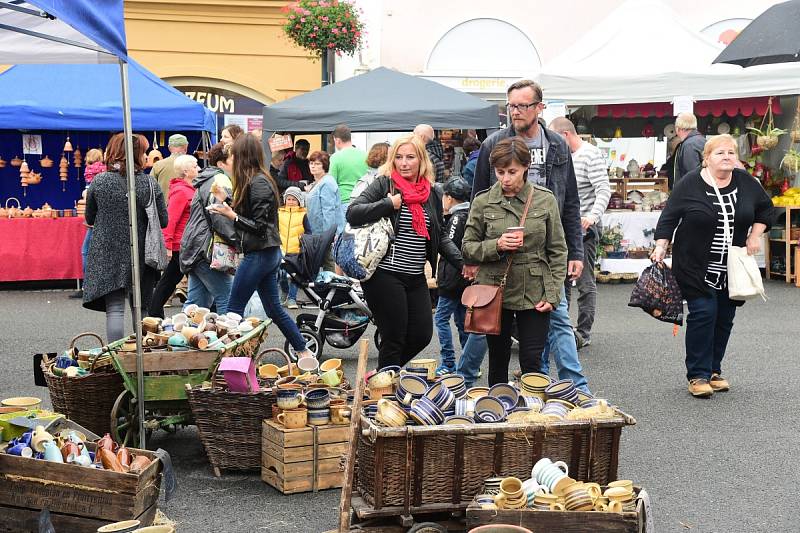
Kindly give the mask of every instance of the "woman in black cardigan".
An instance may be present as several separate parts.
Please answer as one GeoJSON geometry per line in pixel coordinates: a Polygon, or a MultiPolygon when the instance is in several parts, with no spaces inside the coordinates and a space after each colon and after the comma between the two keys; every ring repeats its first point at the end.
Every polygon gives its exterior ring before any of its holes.
{"type": "Polygon", "coordinates": [[[729,390],[729,382],[722,377],[721,364],[732,328],[736,308],[745,302],[729,299],[727,287],[727,256],[729,244],[724,238],[724,216],[733,230],[732,246],[747,246],[748,254],[753,255],[760,250],[763,233],[770,227],[773,217],[773,206],[762,185],[746,172],[737,168],[738,158],[736,141],[729,135],[718,135],[705,144],[703,168],[692,171],[677,183],[660,218],[655,232],[656,246],[651,256],[654,261],[662,261],[674,232],[673,255],[673,272],[687,302],[686,362],[689,393],[696,397],[710,397],[713,393],[729,390]],[[713,185],[719,189],[719,199],[713,185]]]}

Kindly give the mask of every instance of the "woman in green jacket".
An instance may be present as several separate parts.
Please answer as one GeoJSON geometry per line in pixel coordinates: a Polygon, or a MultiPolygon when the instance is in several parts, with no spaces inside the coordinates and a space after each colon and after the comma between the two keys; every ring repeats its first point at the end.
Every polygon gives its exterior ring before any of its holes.
{"type": "Polygon", "coordinates": [[[548,189],[530,184],[527,179],[530,162],[530,153],[525,142],[518,138],[508,138],[497,143],[490,155],[491,164],[494,169],[498,180],[490,189],[476,196],[472,203],[461,250],[466,264],[478,264],[477,282],[482,284],[501,285],[509,261],[511,262],[503,292],[503,306],[500,335],[487,335],[489,354],[489,385],[507,382],[511,342],[511,329],[515,318],[518,325],[520,366],[523,373],[537,371],[548,333],[549,314],[560,301],[560,289],[564,282],[567,270],[567,248],[556,199],[548,189]],[[529,194],[533,196],[524,224],[521,220],[529,194]],[[524,226],[523,231],[509,231],[509,228],[524,226]]]}

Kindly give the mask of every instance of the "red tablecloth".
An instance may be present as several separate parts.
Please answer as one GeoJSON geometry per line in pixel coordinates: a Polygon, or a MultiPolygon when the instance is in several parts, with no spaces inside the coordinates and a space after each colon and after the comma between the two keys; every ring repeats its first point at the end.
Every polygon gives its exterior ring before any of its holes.
{"type": "Polygon", "coordinates": [[[0,282],[17,281],[83,279],[81,249],[86,230],[83,218],[75,217],[53,219],[0,219],[0,282]]]}

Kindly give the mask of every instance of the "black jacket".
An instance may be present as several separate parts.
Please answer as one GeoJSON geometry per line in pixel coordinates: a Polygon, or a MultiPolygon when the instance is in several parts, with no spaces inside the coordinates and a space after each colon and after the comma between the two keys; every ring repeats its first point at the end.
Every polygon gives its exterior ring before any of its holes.
{"type": "Polygon", "coordinates": [[[201,171],[192,183],[196,191],[190,205],[190,214],[181,241],[180,265],[182,273],[189,273],[200,261],[209,262],[208,252],[211,247],[212,231],[224,239],[228,244],[237,245],[239,240],[233,222],[226,217],[213,215],[206,210],[211,194],[211,189],[215,177],[223,171],[215,166],[209,166],[201,171]]]}
{"type": "MultiPolygon", "coordinates": [[[[675,231],[672,253],[673,257],[672,269],[685,299],[710,296],[712,290],[705,282],[709,252],[716,228],[717,216],[699,168],[692,171],[676,184],[659,219],[653,238],[672,240],[675,231]]],[[[733,231],[733,246],[744,246],[750,229],[754,223],[764,223],[768,230],[774,219],[774,209],[770,199],[759,182],[743,170],[735,169],[732,181],[738,189],[733,231]]],[[[744,302],[734,302],[738,305],[744,302]]]]}
{"type": "MultiPolygon", "coordinates": [[[[583,260],[583,247],[580,214],[580,201],[578,196],[576,179],[570,151],[565,141],[560,134],[546,128],[544,121],[540,119],[538,125],[544,129],[544,135],[548,145],[545,163],[546,186],[556,197],[568,248],[568,261],[583,260]]],[[[479,193],[490,188],[497,180],[490,162],[491,151],[500,140],[517,135],[512,125],[492,134],[482,143],[474,174],[472,199],[479,193]]]]}
{"type": "Polygon", "coordinates": [[[285,160],[279,171],[276,181],[280,191],[284,192],[287,188],[292,186],[299,187],[299,181],[303,180],[309,183],[313,183],[314,179],[310,172],[308,159],[302,159],[292,156],[285,160]]]}
{"type": "MultiPolygon", "coordinates": [[[[357,226],[375,222],[384,217],[389,217],[396,231],[399,211],[394,209],[391,199],[387,197],[391,188],[391,178],[384,176],[378,176],[358,197],[352,198],[347,211],[346,218],[349,224],[357,226]]],[[[460,271],[463,266],[463,261],[459,248],[455,245],[444,231],[441,196],[433,186],[427,202],[423,206],[430,220],[429,240],[426,245],[427,259],[436,274],[437,254],[441,254],[448,262],[460,271]]]]}
{"type": "MultiPolygon", "coordinates": [[[[439,294],[449,298],[460,300],[462,292],[470,282],[464,279],[461,269],[457,269],[442,258],[440,258],[438,267],[437,282],[437,286],[439,294]]],[[[469,204],[465,203],[454,207],[449,214],[445,216],[445,233],[455,246],[460,249],[469,213],[469,204]]]]}
{"type": "Polygon", "coordinates": [[[249,201],[247,205],[242,205],[237,213],[238,219],[235,223],[235,227],[239,232],[241,240],[240,248],[245,254],[281,245],[281,241],[278,226],[278,200],[272,186],[263,174],[258,174],[252,178],[249,201]]]}
{"type": "Polygon", "coordinates": [[[705,137],[698,130],[693,130],[677,147],[674,163],[673,182],[676,183],[690,172],[700,167],[703,159],[703,152],[706,141],[705,137]]]}

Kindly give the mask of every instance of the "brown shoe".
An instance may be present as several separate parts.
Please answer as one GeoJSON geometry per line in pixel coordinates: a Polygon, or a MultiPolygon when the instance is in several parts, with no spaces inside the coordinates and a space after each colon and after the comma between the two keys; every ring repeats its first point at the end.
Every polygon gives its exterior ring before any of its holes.
{"type": "Polygon", "coordinates": [[[709,383],[714,392],[720,392],[729,391],[730,385],[728,381],[719,374],[715,373],[710,377],[709,383]]]}
{"type": "Polygon", "coordinates": [[[713,396],[714,390],[710,385],[708,380],[701,378],[696,378],[689,380],[688,389],[691,394],[695,397],[704,397],[702,398],[713,396]]]}

